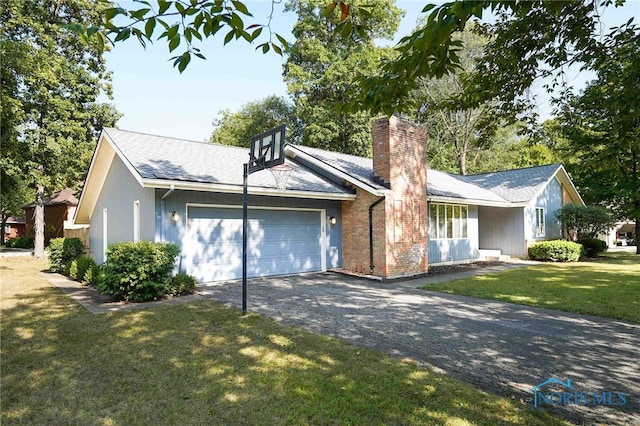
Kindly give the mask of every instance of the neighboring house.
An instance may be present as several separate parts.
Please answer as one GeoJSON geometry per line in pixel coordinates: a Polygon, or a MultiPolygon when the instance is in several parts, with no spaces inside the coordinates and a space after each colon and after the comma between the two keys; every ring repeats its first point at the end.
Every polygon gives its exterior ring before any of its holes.
{"type": "MultiPolygon", "coordinates": [[[[51,238],[63,237],[64,233],[65,221],[70,222],[73,218],[78,204],[78,200],[75,196],[76,191],[66,188],[51,195],[43,198],[44,210],[45,232],[45,244],[47,244],[51,238]]],[[[35,202],[24,206],[26,218],[26,235],[30,237],[35,236],[34,222],[35,218],[35,202]]]]}
{"type": "Polygon", "coordinates": [[[4,229],[4,240],[5,242],[11,238],[22,237],[26,236],[26,223],[25,219],[18,218],[11,216],[7,218],[7,220],[4,229]]]}
{"type": "MultiPolygon", "coordinates": [[[[373,126],[373,158],[364,158],[296,145],[285,146],[286,163],[294,167],[285,190],[278,190],[268,169],[249,175],[248,277],[341,269],[384,277],[408,276],[426,272],[430,262],[463,261],[480,258],[482,217],[484,207],[521,211],[523,240],[513,246],[523,245],[530,220],[523,217],[539,204],[544,208],[545,237],[551,236],[552,209],[556,207],[552,188],[566,186],[576,202],[581,202],[562,167],[554,166],[544,184],[530,182],[535,194],[528,203],[512,201],[468,178],[426,170],[426,134],[424,129],[401,118],[378,119],[373,126]],[[429,211],[435,211],[435,223],[442,224],[442,232],[432,230],[439,252],[432,261],[427,234],[429,211]],[[437,184],[451,183],[453,191],[439,198],[427,188],[437,184]],[[469,193],[456,193],[463,186],[469,193]]],[[[99,264],[105,260],[108,245],[120,241],[152,240],[178,243],[182,251],[177,268],[196,277],[199,282],[241,278],[242,226],[242,166],[248,159],[248,149],[169,138],[108,128],[103,130],[98,142],[75,217],[75,224],[89,224],[91,254],[99,264]]],[[[498,229],[493,217],[487,217],[487,226],[498,229]]],[[[497,243],[487,248],[500,248],[497,243]]]]}
{"type": "Polygon", "coordinates": [[[616,246],[617,244],[624,245],[630,245],[635,239],[634,233],[635,229],[635,221],[626,221],[622,222],[618,222],[605,234],[601,234],[597,237],[606,241],[608,246],[616,246]]]}
{"type": "Polygon", "coordinates": [[[528,245],[537,241],[562,238],[562,228],[554,213],[567,203],[584,204],[564,167],[559,164],[543,166],[466,176],[429,170],[427,192],[430,203],[429,226],[429,262],[433,264],[477,259],[481,257],[481,250],[517,257],[526,257],[528,245]]]}

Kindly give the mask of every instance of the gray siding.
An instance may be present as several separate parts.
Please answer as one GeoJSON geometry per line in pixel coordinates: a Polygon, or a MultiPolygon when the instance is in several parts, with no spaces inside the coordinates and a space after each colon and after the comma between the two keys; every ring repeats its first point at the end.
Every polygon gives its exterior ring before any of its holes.
{"type": "Polygon", "coordinates": [[[428,258],[431,265],[448,262],[458,262],[477,259],[479,258],[478,231],[478,207],[470,205],[468,208],[467,232],[468,238],[464,239],[449,239],[429,240],[429,247],[428,258]]]}
{"type": "MultiPolygon", "coordinates": [[[[156,229],[155,240],[160,241],[174,242],[181,245],[193,243],[186,238],[186,222],[187,204],[225,205],[242,206],[242,194],[213,193],[194,191],[184,191],[176,190],[165,199],[163,208],[161,200],[168,190],[158,190],[155,195],[156,215],[155,219],[156,229]],[[180,221],[176,224],[170,220],[170,215],[175,209],[180,215],[180,221]]],[[[334,226],[326,222],[326,268],[337,268],[342,266],[342,242],[341,201],[334,201],[262,196],[249,196],[248,207],[278,207],[282,208],[325,209],[327,218],[333,216],[337,218],[337,222],[334,226]]]]}
{"type": "Polygon", "coordinates": [[[137,199],[140,203],[140,239],[153,241],[155,236],[154,207],[155,209],[154,190],[142,188],[134,178],[121,160],[116,156],[113,160],[90,219],[90,245],[91,255],[97,263],[103,263],[103,210],[107,208],[107,245],[123,241],[133,241],[134,235],[133,204],[137,199]]]}
{"type": "Polygon", "coordinates": [[[502,254],[521,257],[526,255],[523,208],[479,207],[479,212],[478,217],[480,226],[479,229],[479,245],[480,249],[486,249],[501,250],[502,254]]]}
{"type": "Polygon", "coordinates": [[[528,244],[536,240],[545,240],[562,238],[562,232],[561,225],[555,216],[555,212],[562,207],[562,186],[556,179],[552,179],[544,189],[525,209],[525,237],[528,244]],[[536,208],[545,208],[545,237],[536,237],[536,221],[535,216],[536,208]]]}

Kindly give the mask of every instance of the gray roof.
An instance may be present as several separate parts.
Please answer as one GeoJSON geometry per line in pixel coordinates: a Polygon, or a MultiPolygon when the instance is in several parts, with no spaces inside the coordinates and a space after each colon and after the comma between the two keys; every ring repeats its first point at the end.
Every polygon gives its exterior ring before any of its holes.
{"type": "Polygon", "coordinates": [[[430,169],[427,172],[427,194],[431,196],[438,196],[463,199],[468,200],[476,200],[485,201],[493,203],[507,203],[507,201],[498,195],[488,190],[483,188],[472,182],[466,176],[448,173],[436,170],[430,169]]]}
{"type": "Polygon", "coordinates": [[[540,166],[504,171],[481,174],[466,176],[468,180],[499,195],[506,200],[513,203],[530,201],[541,191],[544,186],[556,173],[561,166],[560,164],[552,164],[550,165],[540,166]]]}
{"type": "Polygon", "coordinates": [[[388,189],[374,178],[373,167],[373,159],[369,158],[346,154],[299,145],[291,145],[295,148],[321,161],[329,166],[349,175],[366,184],[376,189],[388,189]]]}
{"type": "MultiPolygon", "coordinates": [[[[106,127],[104,131],[126,159],[143,179],[150,179],[231,185],[241,186],[243,165],[248,159],[248,149],[244,148],[158,136],[106,127]]],[[[530,201],[556,173],[562,165],[551,165],[465,176],[429,169],[427,173],[427,195],[491,203],[505,204],[530,201]]],[[[352,189],[337,183],[322,175],[333,169],[346,174],[376,189],[387,189],[373,175],[373,159],[296,145],[291,146],[325,164],[322,171],[298,160],[287,158],[285,163],[295,167],[287,183],[287,189],[293,190],[342,194],[354,193],[352,189]]],[[[266,170],[250,174],[249,185],[253,187],[274,188],[276,183],[270,172],[266,170]]]]}
{"type": "MultiPolygon", "coordinates": [[[[247,148],[228,146],[153,135],[105,127],[104,132],[116,146],[123,156],[143,179],[150,179],[191,182],[242,186],[243,172],[243,164],[247,162],[249,156],[247,148]]],[[[285,163],[292,165],[294,169],[287,183],[287,189],[292,190],[345,194],[352,193],[350,189],[336,184],[313,172],[306,167],[288,158],[285,163]]],[[[249,186],[255,187],[274,188],[276,184],[271,173],[267,169],[249,175],[249,186]]]]}

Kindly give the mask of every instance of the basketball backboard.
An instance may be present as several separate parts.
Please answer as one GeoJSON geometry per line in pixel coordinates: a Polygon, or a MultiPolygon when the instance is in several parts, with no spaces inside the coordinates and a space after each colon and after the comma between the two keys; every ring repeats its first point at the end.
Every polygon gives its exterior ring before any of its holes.
{"type": "Polygon", "coordinates": [[[250,152],[250,158],[248,166],[249,173],[282,164],[284,160],[285,131],[286,127],[284,124],[252,137],[250,152]]]}

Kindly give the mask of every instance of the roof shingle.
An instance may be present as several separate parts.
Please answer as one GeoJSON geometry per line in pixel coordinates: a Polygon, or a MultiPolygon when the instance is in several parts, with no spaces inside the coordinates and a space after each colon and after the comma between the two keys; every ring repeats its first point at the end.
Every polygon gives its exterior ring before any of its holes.
{"type": "Polygon", "coordinates": [[[553,164],[549,165],[504,171],[466,176],[470,181],[497,194],[506,200],[513,203],[530,201],[539,193],[542,188],[555,174],[561,166],[560,164],[553,164]]]}
{"type": "MultiPolygon", "coordinates": [[[[228,146],[152,135],[110,128],[103,130],[120,151],[123,156],[143,179],[152,179],[243,186],[243,164],[247,162],[249,157],[247,148],[228,146]]],[[[289,159],[285,161],[295,167],[287,183],[287,189],[304,191],[335,193],[351,193],[349,189],[336,184],[314,173],[302,165],[289,159]]],[[[249,175],[249,187],[275,188],[275,183],[270,171],[264,170],[249,175]]]]}

